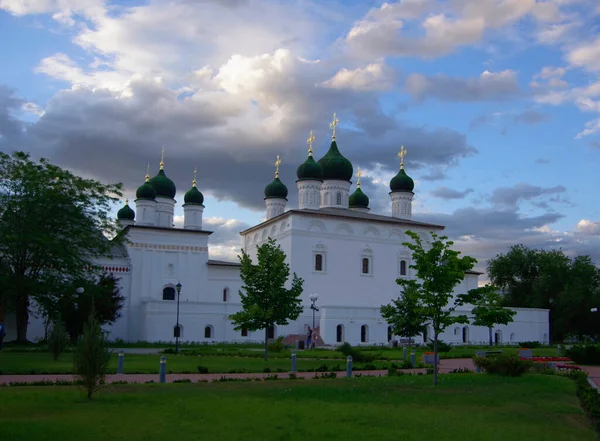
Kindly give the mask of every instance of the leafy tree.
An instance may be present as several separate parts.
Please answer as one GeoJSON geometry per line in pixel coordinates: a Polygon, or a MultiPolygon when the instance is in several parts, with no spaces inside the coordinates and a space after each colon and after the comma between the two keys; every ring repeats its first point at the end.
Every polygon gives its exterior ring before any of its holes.
{"type": "Polygon", "coordinates": [[[247,329],[251,331],[265,329],[265,361],[268,361],[268,331],[269,327],[288,324],[290,320],[296,320],[303,310],[300,297],[303,290],[303,280],[294,273],[290,289],[286,289],[285,285],[290,275],[290,267],[285,261],[286,256],[274,239],[270,239],[257,249],[257,265],[253,264],[251,258],[243,249],[239,257],[241,264],[240,275],[244,284],[240,296],[243,309],[230,316],[236,330],[247,329]]]}
{"type": "Polygon", "coordinates": [[[116,234],[119,228],[109,214],[112,204],[121,194],[121,184],[103,184],[93,180],[81,178],[43,159],[33,162],[27,153],[16,152],[10,155],[0,152],[0,305],[5,305],[8,311],[14,311],[16,316],[17,342],[26,342],[28,320],[34,304],[41,302],[46,294],[60,292],[59,288],[74,280],[90,278],[90,273],[98,273],[93,264],[94,258],[108,254],[115,243],[122,242],[124,238],[116,234]],[[111,243],[107,237],[116,236],[111,243]]]}
{"type": "Polygon", "coordinates": [[[409,337],[409,350],[411,346],[411,337],[417,336],[423,332],[425,325],[425,320],[422,313],[421,306],[420,292],[417,283],[410,279],[404,286],[402,295],[397,299],[393,300],[390,304],[381,306],[381,315],[392,328],[394,335],[409,337]]]}
{"type": "Polygon", "coordinates": [[[433,329],[434,361],[434,386],[438,384],[438,337],[449,326],[455,323],[468,323],[468,318],[463,315],[454,315],[455,310],[459,303],[455,301],[454,306],[448,306],[453,296],[453,289],[465,278],[465,272],[472,269],[477,260],[469,256],[460,257],[461,252],[451,249],[454,243],[446,237],[430,232],[431,240],[427,243],[416,233],[409,230],[405,233],[414,241],[403,244],[412,251],[412,263],[411,268],[415,270],[418,281],[398,279],[397,283],[404,287],[414,286],[419,292],[422,315],[426,322],[430,323],[433,329]]]}
{"type": "Polygon", "coordinates": [[[55,362],[64,351],[67,347],[69,343],[69,336],[66,330],[63,322],[60,316],[56,320],[52,325],[51,330],[48,336],[48,348],[55,362]]]}
{"type": "Polygon", "coordinates": [[[84,389],[89,400],[92,398],[92,394],[97,391],[106,376],[110,360],[110,354],[106,337],[100,326],[93,307],[84,326],[82,339],[78,343],[74,357],[74,373],[77,380],[81,381],[83,389],[84,389]]]}
{"type": "Polygon", "coordinates": [[[473,325],[487,327],[489,332],[489,345],[493,346],[493,326],[499,324],[506,325],[512,322],[516,312],[503,306],[502,302],[503,298],[498,292],[498,288],[489,284],[485,286],[471,290],[466,294],[459,295],[457,298],[460,304],[468,303],[475,306],[471,312],[474,316],[473,325]]]}

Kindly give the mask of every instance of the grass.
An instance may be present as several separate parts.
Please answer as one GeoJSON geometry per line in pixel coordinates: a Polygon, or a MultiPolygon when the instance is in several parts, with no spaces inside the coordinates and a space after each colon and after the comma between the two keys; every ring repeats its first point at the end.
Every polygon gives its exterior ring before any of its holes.
{"type": "Polygon", "coordinates": [[[318,439],[336,440],[363,439],[421,441],[425,439],[503,441],[507,439],[592,441],[596,436],[578,404],[574,381],[556,376],[529,375],[519,378],[504,378],[487,375],[462,374],[441,376],[438,390],[431,387],[431,376],[416,376],[294,381],[284,380],[268,382],[105,386],[93,401],[88,402],[77,389],[70,387],[0,387],[0,424],[3,441],[106,440],[116,441],[261,440],[295,440],[318,439]]]}

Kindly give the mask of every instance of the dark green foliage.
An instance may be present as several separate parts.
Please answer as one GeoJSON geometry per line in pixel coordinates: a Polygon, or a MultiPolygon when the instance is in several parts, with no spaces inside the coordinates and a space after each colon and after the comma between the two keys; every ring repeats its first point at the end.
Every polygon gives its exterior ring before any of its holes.
{"type": "Polygon", "coordinates": [[[16,152],[11,155],[0,153],[0,309],[15,312],[17,327],[17,342],[26,343],[29,314],[38,312],[47,317],[50,312],[44,307],[53,303],[47,297],[57,298],[66,292],[66,287],[76,280],[89,278],[91,274],[97,274],[98,270],[93,264],[94,258],[107,255],[115,244],[123,243],[124,238],[116,234],[119,227],[109,214],[113,204],[121,194],[121,185],[105,185],[93,180],[83,179],[42,159],[37,162],[32,161],[27,153],[16,152]],[[40,307],[41,311],[31,311],[33,298],[40,307]],[[103,235],[116,236],[112,243],[103,235]]]}
{"type": "Polygon", "coordinates": [[[460,374],[473,373],[473,371],[467,368],[456,368],[449,372],[451,374],[460,374]]]}
{"type": "Polygon", "coordinates": [[[519,342],[519,346],[522,348],[525,348],[532,349],[541,347],[542,345],[543,344],[538,341],[522,341],[524,342],[519,342]]]}
{"type": "Polygon", "coordinates": [[[589,384],[587,374],[582,371],[571,371],[568,376],[576,382],[577,390],[577,395],[579,398],[581,406],[584,410],[589,418],[592,422],[596,431],[600,433],[600,394],[596,388],[589,384]]]}
{"type": "Polygon", "coordinates": [[[426,319],[423,315],[419,289],[416,281],[410,280],[403,287],[403,293],[399,298],[394,300],[389,305],[382,305],[380,311],[382,316],[392,328],[393,334],[405,337],[409,337],[409,350],[412,342],[411,337],[419,335],[424,332],[426,319]]]}
{"type": "Polygon", "coordinates": [[[571,358],[575,362],[579,364],[590,365],[600,365],[600,345],[576,345],[566,350],[567,357],[571,358]]]}
{"type": "MultiPolygon", "coordinates": [[[[452,346],[451,345],[440,340],[438,340],[438,352],[441,353],[446,353],[451,351],[452,350],[452,346]]],[[[430,343],[427,344],[427,348],[431,350],[435,349],[434,348],[434,344],[433,340],[430,339],[430,343]]]]}
{"type": "Polygon", "coordinates": [[[209,369],[206,367],[201,366],[197,366],[197,369],[198,373],[203,374],[207,374],[209,373],[209,369]]]}
{"type": "Polygon", "coordinates": [[[239,294],[243,309],[230,316],[236,330],[246,329],[252,331],[264,329],[265,333],[265,360],[268,360],[268,328],[277,325],[287,325],[289,321],[297,319],[303,310],[300,297],[303,291],[303,280],[294,273],[290,289],[286,289],[285,285],[290,275],[290,266],[285,262],[286,256],[274,239],[270,239],[257,249],[257,265],[253,264],[249,255],[243,250],[239,258],[241,263],[240,276],[244,284],[239,294]]]}
{"type": "Polygon", "coordinates": [[[497,355],[499,356],[489,358],[479,357],[473,357],[474,364],[482,369],[488,374],[512,377],[517,377],[521,376],[530,370],[533,366],[533,362],[529,360],[523,360],[514,355],[497,355]]]}
{"type": "Polygon", "coordinates": [[[53,323],[51,330],[48,336],[48,348],[54,359],[57,360],[67,347],[69,343],[69,336],[65,328],[60,316],[59,316],[55,323],[53,323]]]}
{"type": "Polygon", "coordinates": [[[270,343],[269,343],[268,347],[270,352],[276,353],[280,353],[284,350],[286,349],[286,345],[283,342],[284,338],[285,337],[281,336],[274,341],[270,343]]]}
{"type": "Polygon", "coordinates": [[[93,307],[84,326],[83,335],[77,346],[74,356],[74,375],[82,384],[88,398],[91,399],[93,393],[97,391],[100,385],[104,380],[106,376],[110,359],[110,354],[105,335],[100,326],[93,307]]]}
{"type": "Polygon", "coordinates": [[[343,344],[337,349],[345,356],[352,356],[353,362],[372,362],[378,358],[378,354],[371,354],[360,351],[359,349],[352,346],[347,342],[343,344]]]}

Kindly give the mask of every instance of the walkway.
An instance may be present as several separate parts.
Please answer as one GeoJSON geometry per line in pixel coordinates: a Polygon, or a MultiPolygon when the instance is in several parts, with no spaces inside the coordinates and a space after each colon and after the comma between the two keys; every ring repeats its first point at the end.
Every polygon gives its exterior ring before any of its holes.
{"type": "MultiPolygon", "coordinates": [[[[170,383],[177,380],[191,380],[191,382],[210,381],[220,380],[222,378],[238,379],[253,378],[265,378],[271,376],[276,375],[281,379],[288,379],[289,372],[278,373],[245,373],[231,374],[227,373],[199,374],[166,374],[166,381],[170,383]]],[[[42,381],[73,381],[73,375],[67,374],[48,374],[46,375],[0,375],[0,384],[7,384],[15,382],[22,383],[28,383],[42,381]]],[[[129,383],[143,383],[152,381],[159,382],[159,376],[157,372],[156,374],[119,374],[109,375],[105,378],[107,383],[111,383],[121,381],[125,381],[129,383]]],[[[452,359],[448,360],[441,360],[439,373],[447,373],[457,368],[467,368],[474,371],[474,366],[471,359],[452,359]]],[[[387,376],[387,370],[372,370],[368,371],[354,371],[352,375],[371,376],[387,376]]],[[[324,373],[306,372],[298,372],[296,377],[310,379],[317,375],[321,376],[324,373]]],[[[401,372],[410,373],[425,373],[427,369],[406,369],[401,372]]],[[[340,371],[336,373],[338,378],[347,376],[345,371],[340,371]]]]}

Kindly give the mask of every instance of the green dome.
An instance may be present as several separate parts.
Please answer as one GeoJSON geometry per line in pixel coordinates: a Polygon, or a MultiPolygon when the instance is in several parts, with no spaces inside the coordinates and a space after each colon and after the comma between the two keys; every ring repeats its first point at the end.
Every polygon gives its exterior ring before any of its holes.
{"type": "Polygon", "coordinates": [[[367,195],[363,193],[359,186],[355,191],[349,198],[349,208],[368,208],[369,203],[369,199],[367,195]]]}
{"type": "Polygon", "coordinates": [[[333,140],[329,150],[324,157],[319,160],[317,164],[321,166],[322,172],[322,180],[337,180],[350,181],[353,175],[353,167],[350,161],[343,156],[339,151],[335,140],[333,140]]]}
{"type": "Polygon", "coordinates": [[[161,169],[158,174],[154,177],[150,179],[150,183],[156,192],[156,196],[166,197],[169,198],[174,199],[176,193],[176,189],[175,185],[172,180],[167,177],[163,169],[161,169]]]}
{"type": "Polygon", "coordinates": [[[272,198],[286,199],[288,194],[288,190],[286,186],[282,183],[277,176],[271,183],[266,186],[264,191],[265,199],[272,198]]]}
{"type": "Polygon", "coordinates": [[[321,167],[314,159],[312,155],[309,155],[306,161],[298,167],[297,172],[297,176],[298,180],[322,180],[322,171],[321,167]]]}
{"type": "Polygon", "coordinates": [[[143,185],[138,188],[136,192],[136,198],[139,199],[145,199],[154,200],[156,196],[156,192],[153,186],[147,181],[146,181],[143,185]]]}
{"type": "Polygon", "coordinates": [[[126,205],[118,211],[117,216],[118,220],[128,220],[133,221],[135,218],[135,214],[134,210],[129,207],[128,203],[126,203],[126,205]]]}
{"type": "Polygon", "coordinates": [[[193,186],[189,191],[185,193],[184,198],[184,202],[185,204],[189,204],[202,205],[204,200],[204,196],[202,194],[197,188],[194,184],[193,186]]]}
{"type": "Polygon", "coordinates": [[[414,183],[413,179],[409,177],[406,173],[402,167],[397,175],[392,178],[390,182],[390,188],[392,192],[408,191],[412,192],[414,188],[414,183]]]}

